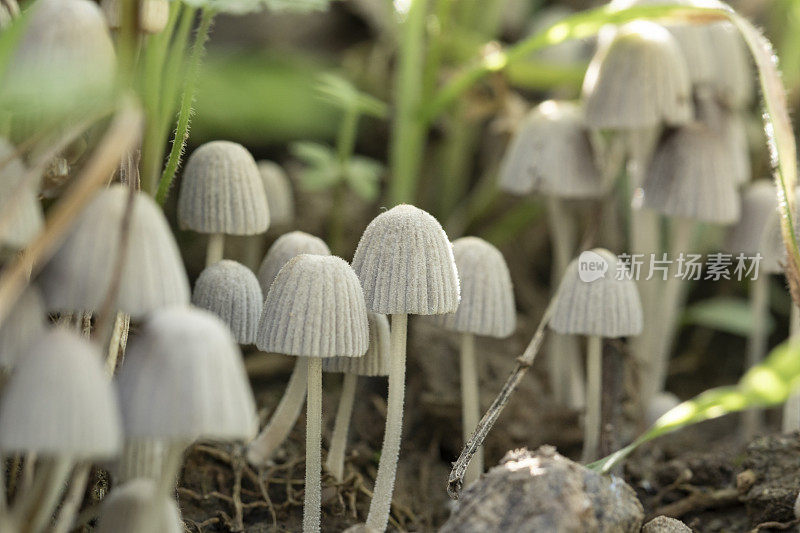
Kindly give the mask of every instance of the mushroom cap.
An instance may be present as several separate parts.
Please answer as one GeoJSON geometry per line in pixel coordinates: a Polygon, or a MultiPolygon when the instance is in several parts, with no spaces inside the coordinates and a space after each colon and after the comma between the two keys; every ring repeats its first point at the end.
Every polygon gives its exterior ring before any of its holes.
{"type": "Polygon", "coordinates": [[[282,167],[276,163],[264,160],[258,162],[258,167],[266,193],[268,202],[271,223],[274,225],[285,224],[289,224],[294,217],[294,196],[289,179],[282,167]]]}
{"type": "Polygon", "coordinates": [[[598,51],[588,67],[583,86],[586,122],[589,127],[600,129],[644,129],[664,123],[675,125],[688,122],[692,116],[691,86],[687,67],[679,48],[671,34],[661,26],[646,21],[636,21],[621,27],[610,42],[598,51]]]}
{"type": "Polygon", "coordinates": [[[134,439],[126,438],[119,456],[110,466],[109,470],[115,485],[125,483],[133,479],[144,478],[158,480],[164,467],[164,460],[168,447],[163,441],[155,439],[134,439]]]}
{"type": "Polygon", "coordinates": [[[691,124],[666,133],[659,144],[653,156],[644,186],[644,205],[669,216],[695,219],[710,223],[729,224],[736,222],[741,214],[736,182],[733,178],[734,170],[722,139],[703,124],[691,124]]]}
{"type": "Polygon", "coordinates": [[[197,279],[192,297],[192,304],[209,311],[220,317],[229,327],[236,341],[240,344],[252,344],[255,340],[257,328],[263,305],[263,298],[261,289],[254,273],[244,265],[232,260],[223,260],[205,268],[197,279]]]}
{"type": "Polygon", "coordinates": [[[388,376],[390,363],[390,326],[386,316],[370,312],[368,316],[369,331],[369,343],[366,353],[361,357],[332,357],[323,359],[323,371],[333,373],[345,373],[371,377],[380,376],[388,376]]]}
{"type": "Polygon", "coordinates": [[[459,301],[459,282],[451,244],[438,221],[428,213],[414,206],[403,204],[382,213],[372,220],[362,235],[354,256],[352,265],[362,284],[368,309],[379,314],[413,314],[428,315],[450,313],[457,309],[459,301]]]}
{"type": "Polygon", "coordinates": [[[265,299],[256,341],[257,348],[265,351],[290,355],[322,358],[338,356],[360,357],[366,352],[369,341],[367,314],[363,293],[356,274],[347,262],[338,257],[302,254],[291,259],[278,273],[265,299]]]}
{"type": "Polygon", "coordinates": [[[0,211],[14,210],[13,217],[0,236],[0,244],[16,249],[23,248],[40,232],[44,225],[44,218],[41,206],[34,189],[35,184],[23,185],[21,190],[17,194],[17,188],[25,177],[26,171],[25,165],[15,154],[16,148],[5,139],[0,138],[0,160],[5,162],[0,169],[0,211]]]}
{"type": "Polygon", "coordinates": [[[37,287],[29,285],[19,298],[10,313],[0,325],[0,371],[11,369],[18,357],[26,352],[35,340],[39,338],[46,328],[45,312],[43,300],[37,287]]]}
{"type": "Polygon", "coordinates": [[[259,170],[253,157],[242,145],[228,141],[211,141],[197,148],[189,158],[183,174],[178,203],[178,219],[181,227],[203,233],[237,235],[251,235],[266,232],[269,226],[270,218],[267,197],[259,170]]]}
{"type": "Polygon", "coordinates": [[[272,283],[280,270],[289,260],[298,255],[305,254],[330,255],[330,250],[323,240],[317,237],[301,231],[293,231],[282,235],[270,246],[256,274],[265,297],[272,283]]]}
{"type": "Polygon", "coordinates": [[[184,529],[177,503],[169,496],[162,502],[157,502],[158,493],[156,480],[143,479],[134,479],[114,488],[102,502],[98,522],[95,531],[99,533],[140,533],[145,523],[152,528],[147,530],[156,533],[182,533],[184,529]]]}
{"type": "MultiPolygon", "coordinates": [[[[120,233],[129,200],[129,187],[118,184],[101,190],[81,214],[58,251],[44,268],[40,276],[41,287],[48,311],[97,311],[102,309],[115,272],[120,242],[120,233]]],[[[190,298],[189,283],[177,245],[162,211],[148,195],[136,191],[129,226],[127,247],[121,273],[115,308],[136,318],[163,306],[188,303],[190,298]]]]}
{"type": "Polygon", "coordinates": [[[704,90],[695,96],[698,119],[709,127],[713,132],[721,137],[733,172],[732,180],[738,185],[742,185],[750,181],[752,177],[752,166],[750,154],[750,142],[748,136],[746,119],[744,114],[738,111],[727,108],[715,98],[709,96],[704,90]]]}
{"type": "Polygon", "coordinates": [[[565,198],[583,198],[601,196],[606,189],[594,162],[591,145],[584,124],[581,108],[572,102],[547,101],[535,107],[528,115],[514,136],[501,164],[499,183],[501,189],[514,194],[524,195],[533,192],[565,198]]]}
{"type": "Polygon", "coordinates": [[[625,265],[618,264],[617,257],[607,250],[598,248],[582,254],[571,262],[567,268],[555,298],[554,308],[549,326],[558,333],[612,338],[638,335],[642,330],[643,322],[642,309],[635,281],[624,277],[617,279],[618,272],[627,272],[625,265]],[[598,273],[598,267],[604,267],[603,276],[598,278],[594,276],[587,277],[583,273],[588,272],[592,265],[596,266],[590,273],[598,273]],[[582,275],[588,279],[593,281],[583,281],[582,275]]]}
{"type": "Polygon", "coordinates": [[[101,354],[95,346],[75,333],[55,327],[39,337],[24,356],[18,358],[14,370],[5,387],[0,405],[0,448],[5,452],[32,452],[45,456],[69,456],[74,459],[111,458],[119,452],[122,444],[122,436],[118,404],[113,387],[103,367],[101,354]]]}
{"type": "Polygon", "coordinates": [[[187,306],[177,306],[153,312],[138,335],[132,337],[125,360],[118,377],[120,400],[127,437],[135,438],[156,438],[164,440],[192,440],[201,438],[226,440],[247,439],[253,436],[257,427],[255,405],[238,346],[227,327],[218,317],[207,311],[187,306]]]}
{"type": "Polygon", "coordinates": [[[516,324],[516,313],[512,282],[508,268],[501,252],[485,240],[475,237],[464,237],[453,241],[453,249],[461,286],[461,301],[456,312],[436,317],[435,321],[445,329],[459,332],[496,337],[507,337],[513,332],[516,324]]]}

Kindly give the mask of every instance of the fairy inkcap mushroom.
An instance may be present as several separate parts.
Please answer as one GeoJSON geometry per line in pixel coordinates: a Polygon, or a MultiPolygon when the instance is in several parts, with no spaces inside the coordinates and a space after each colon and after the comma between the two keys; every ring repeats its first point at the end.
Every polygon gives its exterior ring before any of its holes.
{"type": "Polygon", "coordinates": [[[184,529],[177,503],[170,497],[165,498],[158,495],[156,482],[150,479],[134,479],[115,487],[103,500],[100,509],[100,514],[95,531],[99,533],[140,533],[144,531],[150,531],[154,533],[182,533],[184,529]]]}
{"type": "Polygon", "coordinates": [[[30,345],[45,331],[46,323],[46,315],[41,295],[36,285],[29,285],[17,301],[6,319],[0,325],[0,374],[10,371],[18,357],[26,352],[30,345]]]}
{"type": "Polygon", "coordinates": [[[401,439],[405,381],[407,314],[432,315],[456,312],[460,298],[458,277],[451,244],[438,221],[428,213],[411,205],[399,205],[379,215],[371,221],[360,239],[352,264],[362,284],[368,309],[379,314],[391,314],[391,345],[386,427],[374,491],[366,526],[382,531],[387,528],[401,439]]]}
{"type": "Polygon", "coordinates": [[[264,186],[255,161],[250,153],[242,145],[228,141],[211,141],[197,148],[188,159],[183,175],[178,202],[178,219],[181,227],[209,235],[206,266],[223,259],[224,235],[253,235],[266,232],[270,222],[268,203],[264,186]]]}
{"type": "Polygon", "coordinates": [[[240,344],[253,344],[263,304],[263,296],[258,281],[252,271],[240,263],[230,260],[222,260],[205,268],[196,281],[192,297],[193,305],[208,310],[220,317],[230,328],[236,341],[240,344]]]}
{"type": "Polygon", "coordinates": [[[301,231],[293,231],[282,235],[271,245],[258,269],[257,276],[264,295],[268,293],[270,286],[280,270],[289,260],[298,255],[303,254],[330,255],[330,250],[323,240],[317,237],[301,231]]]}
{"type": "Polygon", "coordinates": [[[256,344],[262,350],[308,358],[306,453],[306,469],[303,530],[307,533],[320,530],[321,504],[321,467],[322,360],[331,357],[360,357],[367,351],[369,336],[366,305],[358,278],[350,265],[339,257],[302,254],[290,260],[278,273],[265,299],[256,344]]]}
{"type": "Polygon", "coordinates": [[[0,210],[7,216],[11,217],[5,228],[0,234],[0,246],[16,249],[23,248],[40,232],[44,225],[44,219],[41,206],[34,189],[37,183],[25,184],[20,182],[26,178],[26,168],[22,161],[15,154],[15,148],[6,139],[0,138],[0,160],[5,161],[0,169],[0,210]]]}
{"type": "Polygon", "coordinates": [[[276,225],[283,225],[288,224],[294,219],[294,197],[289,179],[282,167],[276,163],[264,160],[258,162],[258,167],[265,189],[268,201],[271,224],[276,225]]]}

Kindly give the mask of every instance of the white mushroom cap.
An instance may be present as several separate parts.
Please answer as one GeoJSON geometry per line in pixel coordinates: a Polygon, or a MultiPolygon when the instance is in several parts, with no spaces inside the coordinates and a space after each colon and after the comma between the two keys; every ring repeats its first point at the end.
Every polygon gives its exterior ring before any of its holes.
{"type": "MultiPolygon", "coordinates": [[[[120,233],[129,198],[129,189],[123,185],[113,185],[98,194],[82,213],[59,250],[42,271],[40,281],[47,308],[52,311],[99,311],[103,306],[114,275],[120,242],[120,233]]],[[[136,191],[129,227],[128,248],[125,254],[115,308],[136,318],[159,307],[189,303],[190,293],[188,280],[177,245],[162,211],[148,195],[136,191]]]]}
{"type": "Polygon", "coordinates": [[[692,116],[691,86],[686,65],[679,48],[674,39],[666,29],[650,22],[637,21],[621,27],[612,40],[597,52],[587,70],[583,88],[587,126],[598,129],[644,129],[664,123],[672,125],[687,123],[692,116]]]}
{"type": "Polygon", "coordinates": [[[101,355],[95,346],[75,333],[60,329],[51,329],[32,344],[28,353],[18,358],[14,371],[5,387],[0,409],[0,448],[5,452],[32,452],[45,456],[68,456],[73,459],[110,458],[119,453],[122,443],[121,427],[116,395],[103,367],[101,355]]]}
{"type": "Polygon", "coordinates": [[[114,484],[121,484],[137,478],[146,478],[156,480],[160,479],[164,466],[164,460],[168,448],[163,441],[155,439],[134,439],[126,438],[119,457],[109,468],[114,484]]]}
{"type": "Polygon", "coordinates": [[[259,349],[269,352],[291,355],[323,358],[336,356],[359,357],[366,352],[369,341],[369,331],[363,293],[357,277],[350,265],[339,257],[302,254],[290,260],[277,275],[265,299],[256,342],[259,349]]]}
{"type": "Polygon", "coordinates": [[[360,239],[352,264],[362,284],[368,309],[379,314],[412,314],[429,315],[453,312],[457,309],[459,301],[459,282],[451,244],[438,221],[428,213],[413,206],[402,204],[382,213],[371,221],[360,239]]]}
{"type": "Polygon", "coordinates": [[[212,141],[196,149],[189,158],[183,174],[178,203],[178,219],[181,227],[203,233],[237,235],[253,235],[267,231],[270,221],[268,203],[260,173],[253,157],[242,145],[227,141],[212,141]]]}
{"type": "Polygon", "coordinates": [[[317,237],[301,231],[293,231],[282,235],[270,246],[258,270],[257,277],[265,297],[272,283],[280,270],[289,260],[298,255],[304,254],[325,255],[330,255],[330,250],[323,240],[317,237]]]}
{"type": "Polygon", "coordinates": [[[632,336],[637,335],[642,331],[643,323],[642,309],[635,281],[622,277],[617,279],[619,272],[626,273],[628,269],[623,265],[618,265],[617,257],[607,250],[598,248],[582,254],[571,262],[566,271],[555,298],[553,313],[549,325],[554,331],[564,334],[595,336],[610,338],[632,336]],[[588,264],[595,267],[589,274],[600,272],[597,268],[603,266],[603,277],[585,276],[589,268],[588,264]],[[584,277],[593,281],[582,281],[580,268],[584,269],[584,277]]]}
{"type": "Polygon", "coordinates": [[[229,260],[222,260],[204,269],[196,281],[192,299],[193,305],[208,310],[220,317],[230,328],[236,341],[240,344],[250,344],[254,343],[263,303],[262,291],[254,273],[245,266],[237,262],[229,260]]]}
{"type": "Polygon", "coordinates": [[[323,371],[333,373],[347,373],[362,376],[388,376],[390,363],[390,326],[386,316],[370,312],[368,316],[369,332],[369,345],[365,354],[361,357],[332,357],[323,359],[323,371]]]}
{"type": "Polygon", "coordinates": [[[134,438],[157,438],[165,440],[223,439],[228,440],[247,439],[253,436],[257,427],[255,405],[238,346],[227,327],[219,318],[205,310],[177,306],[156,311],[151,315],[143,328],[130,342],[124,364],[118,377],[121,408],[127,436],[134,438]]]}
{"type": "Polygon", "coordinates": [[[585,127],[581,108],[570,102],[546,101],[534,108],[528,115],[515,135],[503,158],[500,170],[499,185],[501,189],[514,194],[527,194],[533,192],[565,198],[581,198],[601,196],[606,189],[594,163],[591,145],[585,127]]]}
{"type": "Polygon", "coordinates": [[[661,140],[653,156],[644,187],[644,205],[669,216],[695,219],[710,223],[729,224],[736,222],[741,214],[736,182],[733,178],[734,170],[721,138],[702,124],[691,124],[669,132],[661,140]]]}
{"type": "Polygon", "coordinates": [[[34,189],[37,184],[24,185],[17,195],[17,188],[25,177],[26,169],[21,160],[14,154],[15,148],[6,140],[0,137],[0,161],[5,162],[0,169],[0,208],[4,213],[8,210],[13,210],[13,215],[10,223],[0,235],[0,244],[16,249],[23,248],[40,232],[44,225],[44,218],[41,206],[34,189]]]}
{"type": "Polygon", "coordinates": [[[507,337],[513,332],[516,322],[516,313],[512,283],[509,271],[502,254],[493,245],[477,237],[463,237],[453,242],[453,249],[461,286],[461,301],[456,312],[436,317],[436,322],[446,329],[466,333],[496,337],[507,337]]]}
{"type": "Polygon", "coordinates": [[[294,196],[288,176],[281,166],[271,161],[258,161],[258,167],[264,186],[267,196],[271,221],[272,225],[286,224],[290,223],[294,217],[294,196]]]}
{"type": "Polygon", "coordinates": [[[95,533],[141,533],[144,528],[153,533],[182,533],[184,529],[177,503],[169,497],[159,503],[156,481],[149,479],[134,479],[114,488],[103,501],[100,510],[100,514],[95,533]]]}
{"type": "Polygon", "coordinates": [[[8,370],[12,368],[17,358],[28,350],[34,341],[38,339],[45,330],[46,324],[44,306],[40,292],[35,286],[30,285],[22,294],[7,317],[0,325],[0,370],[8,370]]]}

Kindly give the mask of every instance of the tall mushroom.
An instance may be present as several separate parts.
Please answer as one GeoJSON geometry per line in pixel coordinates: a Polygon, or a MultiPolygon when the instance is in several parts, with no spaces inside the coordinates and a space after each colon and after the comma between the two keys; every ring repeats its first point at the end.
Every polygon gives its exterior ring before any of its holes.
{"type": "Polygon", "coordinates": [[[438,221],[425,211],[409,205],[399,205],[379,215],[371,221],[360,239],[352,264],[362,284],[368,309],[377,313],[391,315],[391,356],[389,376],[386,428],[373,495],[366,526],[384,532],[388,522],[401,441],[405,380],[407,314],[431,315],[455,312],[459,302],[459,282],[451,244],[438,221]]]}
{"type": "Polygon", "coordinates": [[[140,533],[145,530],[157,533],[182,533],[184,529],[177,503],[169,496],[165,501],[163,495],[159,496],[156,482],[151,479],[142,478],[131,480],[113,488],[111,492],[104,498],[100,507],[100,514],[95,531],[99,533],[140,533]]]}
{"type": "Polygon", "coordinates": [[[366,352],[369,340],[366,305],[358,278],[349,265],[339,257],[304,254],[291,259],[279,272],[266,297],[257,337],[257,346],[263,350],[308,358],[307,398],[306,461],[303,528],[304,533],[318,532],[320,528],[321,504],[321,468],[322,368],[323,359],[333,357],[360,357],[366,352]]]}

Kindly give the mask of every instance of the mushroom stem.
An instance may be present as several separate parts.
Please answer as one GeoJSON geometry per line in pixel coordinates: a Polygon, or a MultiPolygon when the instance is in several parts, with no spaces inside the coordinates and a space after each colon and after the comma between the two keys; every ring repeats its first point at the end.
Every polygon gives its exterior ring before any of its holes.
{"type": "Polygon", "coordinates": [[[188,446],[188,443],[181,441],[164,443],[164,451],[162,467],[160,474],[160,478],[158,481],[158,493],[161,498],[165,499],[172,496],[172,493],[175,489],[183,462],[184,452],[188,446]]]}
{"type": "Polygon", "coordinates": [[[113,377],[117,368],[120,363],[120,353],[124,353],[127,343],[127,339],[129,331],[130,321],[130,316],[124,313],[118,312],[116,316],[114,326],[108,348],[108,352],[105,364],[106,370],[109,376],[113,377]]]}
{"type": "Polygon", "coordinates": [[[405,382],[407,314],[392,314],[390,334],[390,367],[388,379],[388,404],[384,438],[373,495],[366,523],[368,527],[380,531],[385,531],[388,523],[401,441],[405,382]]]}
{"type": "Polygon", "coordinates": [[[344,477],[344,460],[348,434],[354,402],[358,377],[358,374],[345,373],[343,379],[342,389],[337,411],[335,423],[328,454],[326,462],[326,468],[334,477],[340,483],[344,477]]]}
{"type": "MultiPolygon", "coordinates": [[[[462,404],[462,424],[463,442],[467,442],[477,426],[480,416],[478,375],[477,368],[475,350],[474,335],[465,332],[462,337],[460,360],[462,404]]],[[[465,483],[468,485],[479,478],[484,466],[483,455],[483,448],[481,445],[474,455],[465,475],[465,483]]]]}
{"type": "Polygon", "coordinates": [[[225,235],[221,233],[209,234],[206,255],[206,262],[205,266],[209,266],[222,260],[224,255],[224,249],[225,235]]]}
{"type": "Polygon", "coordinates": [[[85,462],[76,467],[71,479],[67,493],[56,517],[55,523],[52,533],[67,533],[72,530],[73,523],[77,512],[83,499],[91,469],[91,464],[85,462]]]}
{"type": "Polygon", "coordinates": [[[582,457],[583,462],[589,462],[597,457],[600,437],[600,426],[602,394],[602,339],[598,336],[588,336],[587,341],[587,377],[586,412],[584,422],[584,443],[582,457]]]}
{"type": "Polygon", "coordinates": [[[271,458],[273,454],[284,441],[295,424],[305,401],[308,370],[308,363],[304,357],[298,357],[296,363],[285,392],[279,404],[275,410],[269,422],[256,438],[248,445],[246,454],[248,462],[257,466],[262,466],[271,458]]]}
{"type": "Polygon", "coordinates": [[[322,359],[318,357],[311,357],[308,362],[307,385],[306,430],[306,451],[303,532],[308,533],[319,532],[321,527],[321,429],[322,407],[322,359]]]}
{"type": "MultiPolygon", "coordinates": [[[[795,391],[789,398],[784,407],[782,425],[783,432],[787,433],[800,430],[800,391],[795,391]]],[[[790,340],[797,341],[800,330],[800,308],[795,304],[791,303],[790,326],[790,340]]]]}
{"type": "Polygon", "coordinates": [[[20,507],[14,509],[17,521],[20,525],[20,533],[37,533],[45,529],[50,520],[57,505],[63,489],[72,468],[72,461],[62,456],[48,461],[43,466],[42,471],[38,472],[31,491],[23,496],[20,507]]]}
{"type": "MultiPolygon", "coordinates": [[[[768,347],[767,322],[769,311],[769,275],[762,273],[751,282],[750,291],[750,302],[753,320],[747,346],[746,365],[748,369],[763,361],[768,347]]],[[[761,409],[751,409],[744,412],[742,428],[744,437],[750,439],[756,435],[761,427],[761,409]]]]}

